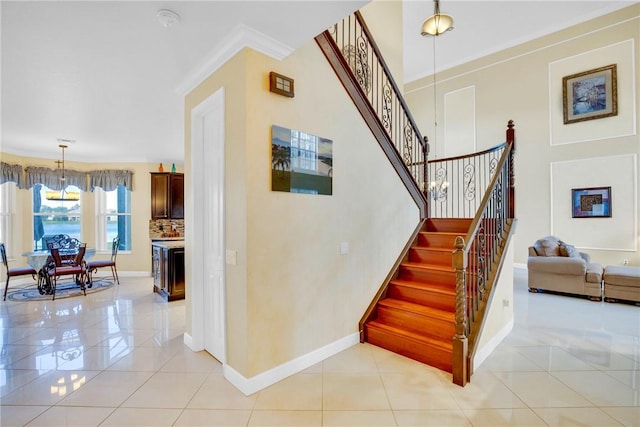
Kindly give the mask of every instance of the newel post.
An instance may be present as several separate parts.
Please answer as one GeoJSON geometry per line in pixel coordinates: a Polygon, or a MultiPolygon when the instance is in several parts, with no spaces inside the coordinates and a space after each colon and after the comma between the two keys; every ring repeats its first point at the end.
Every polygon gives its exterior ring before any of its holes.
{"type": "Polygon", "coordinates": [[[466,286],[465,279],[467,263],[464,248],[465,243],[463,237],[457,236],[455,242],[456,249],[453,253],[453,266],[455,270],[456,278],[455,329],[455,334],[453,338],[453,368],[452,372],[453,376],[453,382],[458,385],[462,386],[466,385],[468,378],[468,366],[467,362],[468,354],[468,342],[466,334],[467,325],[466,308],[466,286]]]}
{"type": "Polygon", "coordinates": [[[428,142],[429,140],[427,136],[423,137],[422,151],[423,157],[422,186],[422,190],[426,200],[427,200],[427,213],[426,217],[429,218],[430,216],[430,202],[428,192],[429,185],[428,178],[428,156],[430,147],[428,142]]]}
{"type": "Polygon", "coordinates": [[[515,218],[515,186],[514,165],[515,143],[515,133],[514,124],[513,120],[509,120],[506,133],[506,140],[507,144],[512,146],[509,158],[509,207],[508,218],[515,218]]]}

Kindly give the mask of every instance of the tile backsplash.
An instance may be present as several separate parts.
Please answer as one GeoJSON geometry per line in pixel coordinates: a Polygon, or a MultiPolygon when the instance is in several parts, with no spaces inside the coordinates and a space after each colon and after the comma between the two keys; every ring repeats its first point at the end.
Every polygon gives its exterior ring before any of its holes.
{"type": "Polygon", "coordinates": [[[149,221],[149,238],[170,237],[184,237],[184,220],[176,219],[153,219],[149,221]]]}

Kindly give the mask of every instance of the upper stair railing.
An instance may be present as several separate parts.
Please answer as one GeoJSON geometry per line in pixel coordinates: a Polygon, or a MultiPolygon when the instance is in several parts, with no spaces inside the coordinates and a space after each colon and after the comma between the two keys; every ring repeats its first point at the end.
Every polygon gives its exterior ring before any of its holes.
{"type": "Polygon", "coordinates": [[[515,146],[515,133],[512,120],[508,123],[507,140],[500,156],[477,211],[466,235],[457,237],[452,261],[456,274],[456,286],[455,335],[453,339],[453,383],[463,386],[469,381],[473,371],[473,361],[491,294],[498,280],[504,258],[503,253],[514,230],[515,204],[514,177],[513,173],[515,146]]]}
{"type": "Polygon", "coordinates": [[[423,139],[393,77],[360,13],[356,12],[316,37],[316,41],[332,66],[363,117],[418,206],[423,219],[427,217],[427,203],[422,186],[426,183],[428,145],[423,139]]]}
{"type": "Polygon", "coordinates": [[[429,203],[429,218],[473,218],[478,210],[483,197],[495,173],[500,159],[508,143],[503,143],[492,148],[472,154],[440,159],[433,159],[428,162],[427,194],[429,203]]]}

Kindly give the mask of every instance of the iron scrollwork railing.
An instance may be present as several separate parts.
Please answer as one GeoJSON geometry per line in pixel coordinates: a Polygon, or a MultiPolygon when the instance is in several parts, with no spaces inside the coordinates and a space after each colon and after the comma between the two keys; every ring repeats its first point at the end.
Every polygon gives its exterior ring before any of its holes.
{"type": "Polygon", "coordinates": [[[482,200],[477,206],[477,211],[466,235],[456,237],[453,265],[456,272],[456,333],[453,340],[454,356],[453,365],[459,367],[452,372],[455,384],[464,385],[469,380],[473,369],[471,359],[475,351],[490,293],[497,279],[515,215],[513,167],[515,140],[513,122],[509,121],[507,133],[507,141],[500,150],[500,158],[486,160],[490,178],[487,183],[482,200]]]}
{"type": "Polygon", "coordinates": [[[427,194],[429,201],[429,218],[470,218],[474,216],[480,204],[483,195],[496,171],[498,162],[506,146],[506,142],[487,150],[469,155],[440,159],[429,160],[427,194]]]}
{"type": "MultiPolygon", "coordinates": [[[[354,79],[361,92],[359,96],[368,102],[370,110],[377,118],[380,125],[412,179],[418,196],[413,193],[414,199],[421,198],[417,202],[426,203],[423,192],[423,187],[426,175],[427,144],[423,139],[394,79],[360,13],[355,12],[330,28],[325,32],[333,45],[334,50],[340,52],[351,71],[354,79]]],[[[322,49],[324,43],[317,39],[322,49]]]]}

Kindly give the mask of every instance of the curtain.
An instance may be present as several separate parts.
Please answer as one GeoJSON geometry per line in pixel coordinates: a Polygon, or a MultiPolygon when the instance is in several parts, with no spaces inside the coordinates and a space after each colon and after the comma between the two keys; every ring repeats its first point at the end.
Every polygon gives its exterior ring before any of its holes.
{"type": "Polygon", "coordinates": [[[110,191],[115,190],[117,186],[123,186],[132,191],[132,180],[133,172],[128,170],[95,170],[89,172],[90,191],[94,191],[96,187],[100,187],[105,191],[110,191]]]}
{"type": "Polygon", "coordinates": [[[0,162],[0,184],[7,182],[15,182],[19,189],[25,188],[23,169],[22,165],[12,165],[4,162],[0,162]]]}
{"type": "Polygon", "coordinates": [[[37,184],[42,184],[53,190],[61,190],[70,185],[74,185],[83,191],[87,191],[87,173],[78,171],[65,169],[65,181],[61,181],[61,173],[59,170],[40,167],[26,167],[26,187],[31,188],[37,184]]]}

